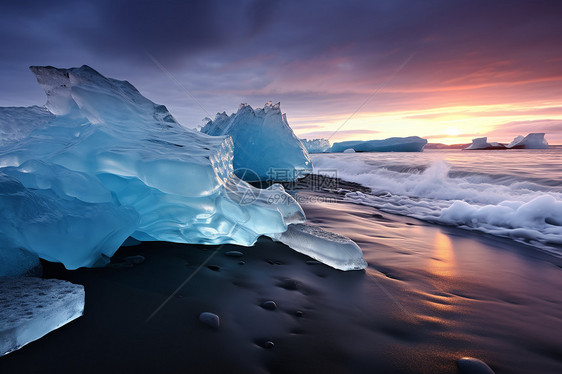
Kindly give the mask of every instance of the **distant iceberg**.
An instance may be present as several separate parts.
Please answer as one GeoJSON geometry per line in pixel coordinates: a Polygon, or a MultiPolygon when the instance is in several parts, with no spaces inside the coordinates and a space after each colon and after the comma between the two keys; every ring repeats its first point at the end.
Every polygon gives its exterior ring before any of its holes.
{"type": "Polygon", "coordinates": [[[416,136],[412,136],[410,137],[394,137],[382,140],[356,141],[347,141],[334,143],[331,148],[331,152],[338,153],[343,152],[349,149],[352,149],[357,152],[421,152],[427,143],[427,140],[416,136]]]}
{"type": "Polygon", "coordinates": [[[506,147],[512,149],[548,149],[548,143],[544,137],[546,133],[531,133],[524,137],[522,136],[518,136],[506,147]]]}
{"type": "Polygon", "coordinates": [[[487,137],[482,137],[480,138],[476,138],[472,140],[472,144],[464,149],[467,150],[491,150],[506,149],[506,146],[502,144],[495,142],[488,143],[487,141],[487,137]]]}
{"type": "Polygon", "coordinates": [[[303,144],[307,150],[310,154],[315,153],[323,153],[330,152],[331,146],[328,139],[314,139],[310,140],[304,139],[300,139],[303,144]]]}
{"type": "Polygon", "coordinates": [[[544,137],[546,133],[531,133],[526,136],[518,136],[510,143],[507,146],[501,143],[495,142],[487,142],[487,137],[476,138],[472,140],[472,144],[464,149],[467,150],[494,150],[517,149],[548,149],[548,144],[544,137]]]}
{"type": "Polygon", "coordinates": [[[304,176],[312,171],[312,164],[306,148],[295,135],[287,122],[286,115],[281,113],[280,104],[269,102],[262,108],[253,109],[249,104],[241,104],[238,112],[229,116],[225,113],[219,113],[202,128],[201,132],[212,136],[223,135],[230,135],[234,144],[234,169],[238,176],[248,181],[293,181],[304,176]]]}

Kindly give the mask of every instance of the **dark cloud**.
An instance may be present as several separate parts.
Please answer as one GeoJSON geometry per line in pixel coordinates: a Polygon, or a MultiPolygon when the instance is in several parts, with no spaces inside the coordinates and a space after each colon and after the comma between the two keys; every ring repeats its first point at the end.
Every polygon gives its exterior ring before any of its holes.
{"type": "Polygon", "coordinates": [[[182,122],[195,126],[206,114],[150,60],[147,52],[168,69],[203,105],[208,112],[234,111],[240,101],[260,106],[268,100],[281,101],[288,116],[303,119],[331,114],[344,116],[354,112],[369,95],[380,90],[362,109],[368,111],[415,110],[442,105],[476,105],[546,99],[562,95],[562,29],[559,25],[562,1],[453,0],[409,1],[405,0],[323,1],[290,0],[284,1],[237,0],[151,1],[146,0],[52,1],[23,1],[0,3],[0,105],[30,105],[43,97],[26,68],[30,65],[80,66],[87,63],[107,76],[130,81],[152,100],[166,104],[182,122]],[[411,57],[408,65],[398,68],[411,57]]]}

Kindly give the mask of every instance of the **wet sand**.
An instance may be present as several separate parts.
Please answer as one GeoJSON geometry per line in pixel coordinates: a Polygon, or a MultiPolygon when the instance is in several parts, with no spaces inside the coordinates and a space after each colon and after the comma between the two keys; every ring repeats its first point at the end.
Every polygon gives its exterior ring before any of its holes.
{"type": "Polygon", "coordinates": [[[227,245],[214,247],[156,242],[121,248],[112,262],[119,265],[125,256],[142,255],[146,261],[134,266],[67,271],[57,264],[45,264],[45,275],[86,285],[85,316],[0,359],[0,373],[197,373],[201,372],[262,373],[457,373],[456,359],[465,356],[479,357],[498,373],[562,373],[562,270],[560,260],[514,242],[452,228],[431,225],[412,219],[378,212],[373,208],[346,203],[306,202],[321,199],[329,195],[300,192],[299,199],[311,223],[350,237],[360,245],[369,264],[367,271],[342,272],[317,263],[279,243],[263,238],[252,248],[227,245]],[[219,314],[221,326],[216,330],[201,323],[197,317],[204,311],[219,314]],[[276,302],[277,309],[269,310],[262,307],[264,301],[276,302]],[[163,302],[188,278],[188,282],[162,307],[163,302]],[[244,252],[243,257],[231,257],[224,254],[233,250],[244,252]]]}

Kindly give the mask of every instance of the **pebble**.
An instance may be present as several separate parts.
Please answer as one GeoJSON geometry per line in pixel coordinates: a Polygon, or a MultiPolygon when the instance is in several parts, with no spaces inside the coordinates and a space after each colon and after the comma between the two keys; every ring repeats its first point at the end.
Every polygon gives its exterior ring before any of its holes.
{"type": "Polygon", "coordinates": [[[273,310],[277,309],[277,306],[275,302],[270,300],[271,301],[266,301],[261,304],[262,308],[269,310],[273,310]]]}
{"type": "Polygon", "coordinates": [[[243,261],[239,261],[239,265],[243,265],[246,263],[243,261]]]}
{"type": "Polygon", "coordinates": [[[200,322],[215,329],[218,329],[220,325],[220,320],[219,316],[213,313],[209,312],[202,312],[199,317],[200,322]]]}
{"type": "Polygon", "coordinates": [[[244,255],[242,252],[238,251],[229,251],[224,253],[226,256],[235,257],[240,257],[244,255]]]}
{"type": "Polygon", "coordinates": [[[494,374],[494,372],[487,364],[480,360],[475,358],[469,357],[464,357],[456,361],[459,369],[462,374],[494,374]]]}
{"type": "Polygon", "coordinates": [[[217,265],[208,265],[207,267],[211,270],[216,271],[220,271],[220,267],[217,265]]]}
{"type": "Polygon", "coordinates": [[[298,317],[302,317],[304,313],[300,310],[297,310],[295,313],[296,316],[298,317]]]}
{"type": "Polygon", "coordinates": [[[263,346],[265,349],[269,349],[273,348],[275,344],[273,343],[275,342],[270,341],[266,341],[263,346]]]}

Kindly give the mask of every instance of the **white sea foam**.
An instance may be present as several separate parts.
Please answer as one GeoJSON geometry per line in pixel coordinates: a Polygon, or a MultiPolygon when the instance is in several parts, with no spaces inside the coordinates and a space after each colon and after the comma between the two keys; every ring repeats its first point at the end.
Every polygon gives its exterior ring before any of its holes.
{"type": "Polygon", "coordinates": [[[383,211],[404,215],[432,222],[457,226],[468,229],[482,231],[490,234],[509,237],[544,249],[562,256],[562,194],[559,187],[537,183],[531,169],[519,176],[515,173],[500,176],[496,174],[503,168],[491,162],[487,166],[475,165],[472,173],[468,167],[459,167],[438,157],[425,156],[428,166],[416,166],[414,162],[420,159],[410,158],[411,168],[405,167],[403,161],[411,155],[396,156],[391,160],[371,155],[319,155],[312,158],[316,173],[333,174],[333,170],[337,168],[337,176],[341,179],[358,183],[370,188],[372,193],[351,192],[346,195],[347,200],[357,203],[373,206],[383,211]],[[404,157],[399,165],[396,157],[404,157]]]}

